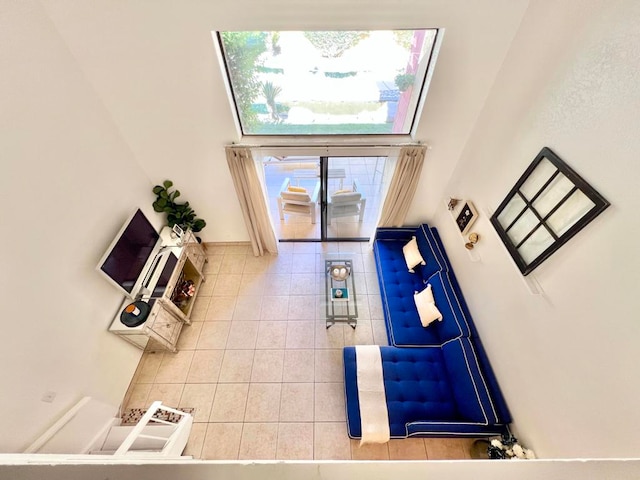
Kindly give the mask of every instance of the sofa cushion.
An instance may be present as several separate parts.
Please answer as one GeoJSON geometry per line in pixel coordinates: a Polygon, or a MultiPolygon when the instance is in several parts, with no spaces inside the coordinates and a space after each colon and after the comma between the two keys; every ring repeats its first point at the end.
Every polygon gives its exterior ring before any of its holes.
{"type": "Polygon", "coordinates": [[[409,242],[403,246],[403,252],[409,273],[415,273],[414,268],[419,265],[426,265],[425,261],[421,255],[416,241],[416,237],[414,235],[409,242]]]}
{"type": "Polygon", "coordinates": [[[470,328],[471,318],[463,298],[458,288],[453,285],[458,283],[450,272],[445,271],[436,273],[429,278],[428,282],[431,286],[435,302],[443,316],[443,320],[432,327],[437,330],[438,337],[442,344],[453,339],[471,336],[471,330],[470,328]]]}
{"type": "Polygon", "coordinates": [[[421,292],[416,292],[414,295],[414,299],[420,320],[423,327],[428,327],[433,322],[437,320],[442,321],[442,315],[435,304],[431,285],[429,285],[421,292]]]}
{"type": "MultiPolygon", "coordinates": [[[[440,348],[405,349],[390,347],[380,347],[383,365],[383,373],[391,436],[403,438],[407,436],[406,423],[421,419],[444,422],[459,419],[448,373],[444,364],[444,358],[440,348]]],[[[357,385],[355,347],[345,347],[343,351],[345,371],[345,382],[348,432],[351,437],[360,438],[361,431],[357,385]]]]}
{"type": "Polygon", "coordinates": [[[376,258],[376,265],[382,300],[384,317],[386,321],[388,338],[391,345],[420,346],[428,345],[433,346],[440,346],[441,342],[436,331],[432,328],[425,328],[421,325],[413,296],[414,291],[421,291],[425,286],[420,275],[412,274],[408,272],[402,249],[406,243],[405,239],[392,240],[377,240],[374,244],[374,250],[376,258]]]}

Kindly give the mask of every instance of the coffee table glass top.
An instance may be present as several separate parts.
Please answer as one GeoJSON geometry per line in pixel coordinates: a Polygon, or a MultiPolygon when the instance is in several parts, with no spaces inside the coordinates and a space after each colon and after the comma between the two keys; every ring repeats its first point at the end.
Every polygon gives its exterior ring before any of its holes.
{"type": "Polygon", "coordinates": [[[357,309],[356,292],[354,279],[353,264],[350,259],[340,258],[325,260],[325,288],[326,310],[326,322],[327,328],[336,323],[347,323],[354,328],[356,327],[358,313],[357,309]],[[331,272],[337,269],[333,276],[331,272]]]}

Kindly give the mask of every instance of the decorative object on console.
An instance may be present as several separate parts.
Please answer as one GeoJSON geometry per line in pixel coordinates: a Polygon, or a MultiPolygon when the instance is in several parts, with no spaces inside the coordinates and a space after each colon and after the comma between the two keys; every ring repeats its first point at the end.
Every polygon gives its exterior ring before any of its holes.
{"type": "Polygon", "coordinates": [[[136,327],[145,322],[150,311],[150,307],[148,303],[141,301],[137,301],[127,305],[120,315],[120,321],[125,325],[129,327],[136,327]]]}
{"type": "Polygon", "coordinates": [[[332,288],[331,291],[331,300],[334,301],[348,301],[349,299],[349,292],[347,288],[332,288]]]}
{"type": "Polygon", "coordinates": [[[572,169],[548,148],[544,147],[529,166],[493,214],[490,220],[508,251],[523,275],[527,275],[606,209],[611,204],[572,169]]]}
{"type": "Polygon", "coordinates": [[[196,288],[193,280],[189,279],[184,281],[184,278],[179,278],[178,285],[174,291],[171,299],[174,304],[179,308],[183,309],[186,305],[189,300],[194,296],[196,288]]]}
{"type": "Polygon", "coordinates": [[[349,268],[345,265],[333,265],[330,269],[330,274],[333,279],[337,281],[344,281],[350,275],[349,268]]]}
{"type": "Polygon", "coordinates": [[[479,240],[480,236],[476,233],[471,233],[468,238],[469,238],[469,242],[465,243],[465,247],[469,250],[472,250],[479,240]]]}
{"type": "Polygon", "coordinates": [[[177,225],[183,230],[191,229],[194,233],[200,232],[206,226],[206,222],[202,219],[196,218],[196,214],[189,204],[189,202],[180,203],[176,203],[175,199],[181,195],[179,189],[172,192],[169,189],[173,186],[173,182],[169,180],[165,180],[162,185],[157,185],[153,187],[153,192],[157,197],[155,202],[153,202],[153,207],[156,212],[167,213],[167,222],[170,227],[177,225]]]}
{"type": "Polygon", "coordinates": [[[464,236],[470,231],[471,227],[476,220],[478,216],[478,214],[473,205],[470,201],[467,201],[459,213],[456,219],[456,223],[462,235],[464,236]]]}
{"type": "Polygon", "coordinates": [[[517,438],[508,433],[502,435],[499,439],[492,439],[487,449],[487,454],[490,459],[511,459],[515,458],[520,459],[536,459],[535,453],[532,450],[524,448],[518,443],[517,438]]]}

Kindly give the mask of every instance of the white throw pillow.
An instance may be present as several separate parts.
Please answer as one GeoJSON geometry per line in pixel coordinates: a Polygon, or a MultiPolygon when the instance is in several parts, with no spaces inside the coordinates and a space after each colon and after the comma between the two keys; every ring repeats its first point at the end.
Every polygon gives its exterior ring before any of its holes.
{"type": "Polygon", "coordinates": [[[411,241],[406,244],[403,248],[403,252],[408,269],[410,273],[415,273],[413,268],[419,264],[426,265],[426,263],[420,253],[415,236],[413,236],[411,241]]]}
{"type": "Polygon", "coordinates": [[[435,305],[434,299],[430,284],[421,292],[415,292],[414,298],[422,326],[426,327],[436,320],[442,321],[442,315],[435,305]]]}

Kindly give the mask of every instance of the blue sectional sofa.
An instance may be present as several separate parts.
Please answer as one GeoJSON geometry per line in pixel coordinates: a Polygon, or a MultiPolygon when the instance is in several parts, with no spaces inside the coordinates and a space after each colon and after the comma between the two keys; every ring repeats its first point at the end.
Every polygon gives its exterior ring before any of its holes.
{"type": "MultiPolygon", "coordinates": [[[[436,229],[424,224],[418,227],[377,229],[374,250],[388,337],[390,346],[381,347],[383,375],[391,438],[401,438],[412,436],[448,437],[453,436],[482,437],[498,435],[506,432],[510,416],[439,236],[436,229]],[[435,321],[425,328],[421,324],[413,296],[414,292],[423,290],[427,284],[431,284],[436,305],[443,317],[442,321],[435,321]],[[402,249],[415,235],[418,247],[427,265],[415,267],[415,273],[409,273],[402,249]]],[[[350,438],[361,438],[361,428],[356,369],[357,361],[355,347],[344,347],[345,387],[348,430],[350,438]]]]}

